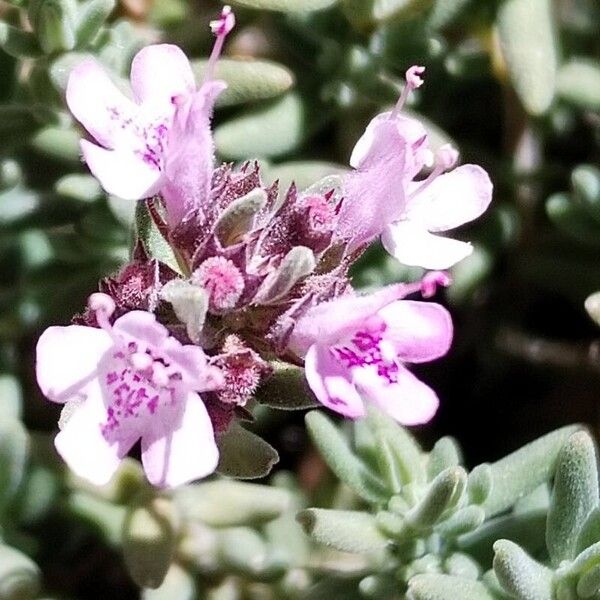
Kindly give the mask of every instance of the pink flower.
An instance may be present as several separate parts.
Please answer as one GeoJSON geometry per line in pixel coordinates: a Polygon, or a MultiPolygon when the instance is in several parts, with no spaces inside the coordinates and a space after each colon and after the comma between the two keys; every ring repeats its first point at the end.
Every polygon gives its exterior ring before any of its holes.
{"type": "Polygon", "coordinates": [[[95,311],[100,328],[82,326],[50,327],[40,337],[37,347],[37,381],[44,395],[52,401],[65,404],[62,429],[55,439],[56,449],[74,472],[98,485],[108,482],[122,459],[141,438],[142,461],[148,480],[154,485],[162,487],[176,486],[212,473],[219,460],[211,422],[199,392],[218,389],[223,383],[222,373],[216,368],[209,366],[205,354],[198,346],[180,344],[150,312],[132,311],[109,323],[109,318],[115,307],[113,300],[104,294],[93,294],[90,299],[90,309],[95,311]]]}
{"type": "Polygon", "coordinates": [[[449,349],[452,338],[452,323],[449,313],[440,304],[403,300],[406,295],[419,290],[431,294],[437,283],[447,284],[448,280],[438,274],[432,274],[419,285],[393,285],[367,296],[347,295],[311,308],[298,320],[290,339],[290,349],[304,358],[307,381],[319,401],[332,410],[348,417],[357,418],[366,415],[365,400],[372,402],[402,424],[413,425],[428,422],[436,412],[439,402],[436,393],[407,370],[404,364],[427,362],[444,355],[449,349]]]}
{"type": "Polygon", "coordinates": [[[378,115],[373,119],[356,145],[351,158],[351,164],[355,169],[345,180],[345,201],[340,212],[338,234],[350,241],[350,248],[357,248],[381,234],[384,247],[403,264],[431,269],[447,269],[472,253],[472,247],[466,243],[435,235],[436,233],[453,229],[480,216],[490,204],[492,195],[492,184],[486,172],[478,165],[466,164],[446,173],[456,162],[459,154],[450,146],[441,147],[435,156],[428,148],[426,131],[419,121],[401,115],[400,111],[409,92],[422,84],[423,67],[413,67],[407,71],[407,85],[396,107],[392,111],[378,115]],[[422,181],[413,181],[423,167],[431,164],[433,157],[433,169],[428,177],[422,181]]]}
{"type": "Polygon", "coordinates": [[[98,143],[81,140],[82,153],[88,166],[107,192],[125,199],[138,200],[162,192],[166,203],[170,223],[177,223],[191,210],[208,199],[214,159],[214,146],[209,126],[216,97],[226,86],[224,82],[212,80],[212,73],[225,37],[234,25],[234,18],[230,8],[225,6],[220,20],[211,24],[217,38],[204,83],[197,89],[189,61],[177,46],[165,44],[147,46],[133,58],[130,77],[134,100],[130,100],[116,87],[98,63],[92,59],[83,61],[72,72],[69,78],[66,97],[70,110],[98,143]]]}

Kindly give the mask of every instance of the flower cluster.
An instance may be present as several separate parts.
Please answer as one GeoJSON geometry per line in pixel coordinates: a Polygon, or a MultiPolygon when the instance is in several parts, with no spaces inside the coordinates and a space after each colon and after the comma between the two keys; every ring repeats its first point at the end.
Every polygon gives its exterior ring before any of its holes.
{"type": "Polygon", "coordinates": [[[37,351],[37,376],[41,390],[51,401],[65,403],[55,447],[74,471],[98,484],[108,481],[122,459],[140,439],[142,460],[149,481],[156,486],[174,486],[211,474],[219,463],[218,439],[234,419],[249,417],[246,407],[261,384],[272,374],[274,360],[304,367],[307,382],[318,402],[341,414],[355,419],[365,415],[365,402],[372,402],[403,424],[418,424],[430,421],[438,406],[437,394],[409,371],[405,365],[430,361],[447,353],[452,340],[452,323],[447,310],[437,303],[406,299],[410,294],[434,295],[437,286],[451,283],[445,273],[432,271],[416,284],[396,284],[364,296],[353,290],[348,269],[379,235],[385,248],[402,263],[445,270],[470,253],[469,244],[436,235],[482,215],[491,200],[491,183],[484,170],[472,164],[453,168],[459,155],[447,146],[432,154],[423,124],[401,113],[407,95],[422,83],[423,67],[412,67],[407,74],[407,85],[395,109],[374,118],[355,147],[348,171],[337,188],[318,192],[263,182],[258,163],[216,165],[210,124],[215,101],[226,85],[212,76],[225,39],[235,22],[228,6],[211,26],[217,39],[202,82],[197,88],[191,66],[180,48],[164,44],[146,47],[135,56],[131,69],[132,100],[117,89],[98,63],[86,59],[71,72],[66,94],[70,110],[94,140],[80,142],[86,164],[108,193],[138,203],[175,258],[175,264],[166,265],[140,235],[130,264],[100,284],[100,292],[91,296],[87,310],[68,327],[50,327],[40,338],[37,351]]]}

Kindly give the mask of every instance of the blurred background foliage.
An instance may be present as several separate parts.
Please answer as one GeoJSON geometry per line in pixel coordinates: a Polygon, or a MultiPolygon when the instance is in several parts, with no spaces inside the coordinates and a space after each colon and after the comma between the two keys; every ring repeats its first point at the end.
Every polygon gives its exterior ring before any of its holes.
{"type": "MultiPolygon", "coordinates": [[[[442,398],[440,414],[417,435],[428,445],[442,433],[459,438],[469,465],[491,459],[548,430],[577,420],[599,427],[600,339],[600,277],[600,37],[600,4],[591,0],[235,0],[238,23],[216,73],[230,83],[217,108],[215,136],[218,153],[222,160],[262,159],[264,178],[306,187],[330,173],[346,168],[351,149],[371,117],[396,101],[406,69],[414,63],[427,66],[426,83],[413,97],[410,110],[426,122],[435,145],[450,141],[460,149],[463,161],[483,164],[496,184],[492,210],[463,233],[474,245],[473,255],[453,270],[454,283],[445,296],[455,318],[456,339],[450,356],[421,372],[442,398]]],[[[3,429],[0,451],[8,466],[0,474],[0,485],[18,508],[19,518],[4,519],[3,538],[43,564],[45,588],[68,597],[135,597],[136,592],[114,550],[116,533],[91,527],[108,511],[112,525],[145,500],[135,467],[125,477],[125,489],[99,499],[54,464],[48,440],[55,428],[57,409],[42,400],[34,384],[32,359],[35,340],[45,325],[67,323],[102,277],[116,270],[128,258],[133,205],[105,195],[81,162],[77,145],[81,132],[65,109],[64,92],[69,70],[82,56],[93,54],[126,86],[131,57],[143,46],[163,39],[183,46],[200,77],[212,42],[207,23],[220,10],[220,2],[205,0],[0,0],[0,423],[3,429]],[[18,530],[5,524],[21,522],[18,530]]],[[[301,416],[257,410],[255,428],[281,451],[281,465],[298,476],[276,475],[273,488],[300,485],[312,505],[331,505],[331,477],[306,438],[301,416]]],[[[372,248],[355,269],[355,284],[363,289],[418,276],[417,271],[400,267],[379,248],[372,248]]],[[[157,527],[169,526],[168,506],[141,510],[142,520],[158,511],[157,527]]],[[[22,560],[23,579],[35,583],[37,567],[22,560]]],[[[275,541],[259,569],[276,568],[275,541]]],[[[184,586],[185,574],[170,571],[167,580],[184,586]]],[[[249,536],[234,523],[229,547],[236,548],[235,535],[249,536]]],[[[227,566],[236,574],[242,558],[229,555],[227,566]]]]}

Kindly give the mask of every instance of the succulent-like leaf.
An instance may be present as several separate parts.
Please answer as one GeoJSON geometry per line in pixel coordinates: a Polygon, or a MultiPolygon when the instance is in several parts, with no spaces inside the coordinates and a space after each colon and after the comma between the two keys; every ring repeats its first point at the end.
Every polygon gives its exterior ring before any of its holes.
{"type": "Polygon", "coordinates": [[[481,567],[473,558],[466,554],[458,552],[454,552],[445,559],[443,566],[445,572],[450,575],[467,579],[478,580],[481,573],[481,567]]]}
{"type": "Polygon", "coordinates": [[[592,510],[583,524],[577,538],[576,553],[579,554],[589,547],[600,541],[600,508],[597,507],[592,510]]]}
{"type": "Polygon", "coordinates": [[[553,475],[558,455],[562,446],[569,436],[581,427],[575,425],[561,428],[542,437],[490,465],[492,470],[492,491],[482,506],[486,511],[488,517],[499,513],[514,504],[516,500],[528,494],[553,475]]]}
{"type": "Polygon", "coordinates": [[[279,459],[278,453],[273,447],[257,435],[251,432],[234,422],[225,433],[220,434],[216,439],[220,454],[217,470],[221,475],[242,479],[256,479],[266,476],[279,459]]]}
{"type": "Polygon", "coordinates": [[[494,571],[500,583],[504,589],[518,600],[553,600],[552,571],[532,558],[516,544],[508,540],[499,540],[494,545],[495,556],[494,561],[494,571]]]}
{"type": "Polygon", "coordinates": [[[437,574],[423,574],[413,577],[410,581],[406,600],[495,600],[494,596],[483,583],[469,579],[449,575],[437,574]]]}
{"type": "Polygon", "coordinates": [[[389,543],[388,539],[378,528],[375,517],[365,512],[322,509],[307,509],[298,513],[297,518],[307,533],[317,541],[321,543],[343,551],[358,553],[370,552],[385,548],[389,543]]]}
{"type": "Polygon", "coordinates": [[[207,292],[202,288],[189,282],[178,279],[174,279],[166,283],[160,291],[161,298],[171,304],[176,315],[179,320],[186,325],[187,334],[194,343],[198,343],[205,320],[208,308],[209,301],[207,292]]]}
{"type": "Polygon", "coordinates": [[[99,199],[102,195],[102,189],[97,180],[92,175],[78,174],[73,173],[62,177],[55,184],[55,188],[56,192],[68,198],[87,203],[93,202],[99,199]]]}
{"type": "Polygon", "coordinates": [[[433,479],[439,474],[447,468],[462,464],[462,457],[460,447],[454,438],[448,437],[443,437],[436,442],[429,455],[427,466],[427,473],[429,480],[433,479]]]}
{"type": "Polygon", "coordinates": [[[231,202],[222,213],[215,225],[215,232],[221,243],[225,247],[236,244],[242,240],[243,236],[251,230],[256,214],[265,206],[267,199],[266,192],[260,188],[256,188],[245,195],[231,202]]]}
{"type": "Polygon", "coordinates": [[[76,29],[75,34],[77,47],[84,47],[91,42],[98,33],[108,17],[114,9],[116,4],[116,0],[87,0],[78,9],[76,29]]]}
{"type": "Polygon", "coordinates": [[[600,565],[596,565],[583,574],[577,583],[577,593],[580,598],[586,600],[595,598],[600,591],[600,565]]]}
{"type": "Polygon", "coordinates": [[[302,13],[320,10],[331,7],[339,1],[337,0],[232,0],[232,4],[262,10],[269,10],[287,13],[302,13]]]}
{"type": "Polygon", "coordinates": [[[76,165],[80,165],[80,147],[79,143],[81,138],[80,134],[74,129],[54,126],[48,126],[41,130],[32,138],[31,143],[32,147],[45,155],[55,159],[76,165]]]}
{"type": "Polygon", "coordinates": [[[319,403],[307,384],[303,368],[291,364],[278,361],[274,361],[270,363],[274,371],[258,389],[254,396],[256,401],[269,407],[281,410],[300,410],[318,407],[319,403]]]}
{"type": "Polygon", "coordinates": [[[175,563],[170,567],[162,584],[158,589],[147,589],[143,590],[141,596],[142,600],[171,600],[177,598],[177,600],[196,600],[198,596],[195,583],[193,576],[175,563]]]}
{"type": "Polygon", "coordinates": [[[436,527],[436,531],[447,537],[457,537],[475,530],[485,521],[485,512],[480,506],[470,505],[458,510],[447,519],[443,521],[436,527]]]}
{"type": "Polygon", "coordinates": [[[175,502],[187,519],[200,521],[212,527],[232,527],[244,525],[255,525],[265,523],[277,518],[291,505],[291,496],[289,492],[283,489],[237,481],[220,480],[181,487],[175,493],[175,502]]]}
{"type": "Polygon", "coordinates": [[[559,454],[547,523],[546,542],[553,564],[557,566],[564,560],[575,559],[577,538],[586,519],[592,510],[599,505],[599,489],[597,459],[594,441],[587,432],[581,431],[572,435],[567,441],[559,454]]]}
{"type": "Polygon", "coordinates": [[[41,572],[37,565],[27,556],[18,550],[4,544],[0,544],[0,598],[11,600],[29,600],[35,598],[39,592],[41,580],[41,572]]]}
{"type": "Polygon", "coordinates": [[[571,60],[562,66],[558,72],[557,89],[560,96],[567,101],[583,109],[596,110],[600,110],[600,68],[597,62],[583,58],[577,58],[571,60]]]}
{"type": "Polygon", "coordinates": [[[41,47],[46,54],[50,54],[61,51],[67,51],[74,48],[76,41],[75,33],[76,3],[71,0],[37,0],[30,3],[29,15],[41,47]]]}
{"type": "Polygon", "coordinates": [[[590,215],[600,224],[600,169],[588,164],[583,164],[574,169],[571,175],[571,183],[573,190],[575,200],[581,203],[587,210],[590,215]]]}
{"type": "Polygon", "coordinates": [[[598,225],[594,220],[590,220],[589,215],[584,208],[573,201],[569,194],[563,193],[558,193],[549,197],[545,206],[548,217],[553,222],[555,226],[568,236],[579,242],[588,244],[594,246],[600,246],[600,242],[598,239],[598,225]]]}
{"type": "Polygon", "coordinates": [[[489,464],[485,463],[474,468],[468,476],[468,492],[470,501],[475,504],[483,504],[491,493],[493,482],[493,476],[492,469],[489,464]]]}
{"type": "Polygon", "coordinates": [[[10,420],[17,420],[21,418],[23,400],[21,387],[17,378],[11,375],[5,374],[0,375],[0,422],[7,422],[10,420]]]}
{"type": "Polygon", "coordinates": [[[12,499],[23,479],[28,458],[29,445],[27,432],[21,422],[14,418],[3,417],[0,423],[0,515],[7,504],[12,499]]]}
{"type": "Polygon", "coordinates": [[[37,57],[41,55],[42,51],[37,38],[33,33],[16,28],[3,22],[0,22],[0,47],[8,54],[17,58],[26,57],[37,57]]]}
{"type": "Polygon", "coordinates": [[[546,112],[554,99],[558,64],[558,44],[554,30],[552,0],[505,0],[499,7],[497,23],[501,47],[513,85],[526,110],[533,115],[540,115],[546,112]],[[531,35],[535,30],[535,36],[531,35]]]}

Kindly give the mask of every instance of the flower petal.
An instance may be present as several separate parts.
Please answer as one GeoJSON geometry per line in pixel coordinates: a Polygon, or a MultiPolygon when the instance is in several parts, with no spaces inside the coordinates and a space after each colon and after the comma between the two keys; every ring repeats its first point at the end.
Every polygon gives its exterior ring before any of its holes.
{"type": "Polygon", "coordinates": [[[162,181],[161,171],[153,164],[145,161],[133,152],[127,149],[107,150],[85,140],[81,140],[81,148],[85,161],[93,174],[100,182],[106,192],[126,200],[136,200],[149,197],[157,193],[160,189],[162,181]]]}
{"type": "Polygon", "coordinates": [[[187,395],[185,408],[179,426],[173,431],[152,434],[142,437],[142,460],[148,480],[154,485],[160,487],[175,487],[206,476],[215,471],[219,457],[214,437],[213,427],[204,404],[198,395],[192,392],[187,395]]]}
{"type": "Polygon", "coordinates": [[[182,100],[177,106],[168,141],[169,150],[165,166],[167,182],[162,192],[165,199],[170,225],[178,225],[189,212],[195,209],[202,210],[204,205],[209,202],[214,162],[214,143],[210,126],[215,100],[227,85],[223,81],[207,81],[193,96],[182,100]]]}
{"type": "Polygon", "coordinates": [[[447,310],[438,303],[403,300],[387,305],[377,313],[386,323],[385,340],[393,345],[397,357],[404,362],[418,363],[430,361],[446,354],[450,347],[453,335],[452,320],[447,310]]]}
{"type": "Polygon", "coordinates": [[[74,473],[96,485],[104,485],[108,482],[117,469],[121,458],[129,448],[120,448],[119,444],[110,444],[101,433],[101,424],[106,418],[106,410],[103,403],[99,386],[95,385],[87,398],[81,405],[77,407],[55,439],[56,449],[74,473]]]}
{"type": "Polygon", "coordinates": [[[66,98],[69,108],[75,117],[98,142],[109,149],[116,146],[115,142],[128,134],[129,129],[123,126],[125,122],[135,117],[138,109],[135,104],[119,91],[100,64],[92,59],[81,61],[74,69],[69,77],[66,93],[66,98]]]}
{"type": "Polygon", "coordinates": [[[449,268],[472,253],[472,246],[467,243],[431,234],[422,226],[411,221],[399,221],[387,227],[382,236],[382,242],[386,250],[403,264],[411,266],[420,266],[427,269],[442,270],[449,268]]]}
{"type": "Polygon", "coordinates": [[[36,373],[38,385],[45,396],[52,401],[63,403],[76,397],[84,397],[87,393],[87,387],[96,377],[96,373],[99,361],[104,354],[112,345],[112,341],[108,333],[101,329],[76,325],[64,327],[51,327],[45,330],[38,341],[36,349],[36,373]]]}
{"type": "Polygon", "coordinates": [[[471,221],[483,214],[491,202],[493,186],[487,172],[477,165],[467,164],[459,167],[450,172],[437,177],[424,191],[418,194],[407,203],[407,219],[423,225],[426,229],[433,232],[450,230],[471,221]]]}
{"type": "Polygon", "coordinates": [[[169,337],[169,333],[165,326],[157,322],[155,315],[147,311],[135,310],[124,314],[116,320],[113,326],[114,334],[122,335],[147,342],[151,346],[161,348],[167,341],[169,337]]]}
{"type": "Polygon", "coordinates": [[[319,401],[325,406],[338,413],[351,418],[357,418],[365,415],[365,409],[363,401],[351,379],[351,374],[332,354],[327,347],[320,344],[315,344],[308,350],[305,361],[305,372],[308,384],[319,401]]]}
{"type": "Polygon", "coordinates": [[[416,425],[426,423],[432,419],[436,412],[439,405],[439,400],[435,392],[406,369],[400,366],[397,382],[390,383],[378,376],[374,369],[361,369],[362,373],[357,378],[357,385],[372,402],[398,422],[404,425],[416,425]]]}
{"type": "Polygon", "coordinates": [[[173,97],[190,94],[196,90],[194,76],[190,64],[186,56],[179,47],[169,44],[156,44],[145,47],[137,53],[133,60],[131,68],[131,83],[135,98],[138,102],[163,103],[171,103],[173,97]]]}
{"type": "Polygon", "coordinates": [[[331,345],[346,335],[359,329],[368,318],[372,316],[383,307],[415,291],[419,288],[409,284],[396,284],[385,287],[374,293],[366,295],[349,294],[317,305],[311,308],[298,320],[290,337],[289,348],[299,356],[304,356],[310,347],[317,342],[326,345],[331,345]]]}

